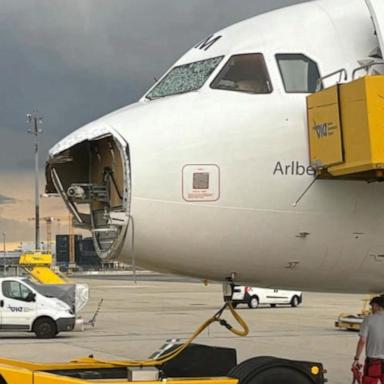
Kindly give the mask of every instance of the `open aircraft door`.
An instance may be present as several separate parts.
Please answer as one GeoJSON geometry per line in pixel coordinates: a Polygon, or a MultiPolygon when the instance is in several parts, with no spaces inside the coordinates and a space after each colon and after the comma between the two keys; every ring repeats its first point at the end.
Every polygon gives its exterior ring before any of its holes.
{"type": "Polygon", "coordinates": [[[384,1],[382,0],[366,0],[367,5],[373,21],[375,27],[376,33],[379,43],[380,49],[383,56],[384,52],[384,1]]]}

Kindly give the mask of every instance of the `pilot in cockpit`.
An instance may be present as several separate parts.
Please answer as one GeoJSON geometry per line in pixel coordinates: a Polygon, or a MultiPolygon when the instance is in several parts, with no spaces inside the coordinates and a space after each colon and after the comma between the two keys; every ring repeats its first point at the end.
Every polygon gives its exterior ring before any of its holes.
{"type": "Polygon", "coordinates": [[[215,81],[212,88],[218,88],[230,90],[260,94],[269,93],[271,92],[269,80],[263,56],[260,54],[245,54],[241,55],[236,55],[231,58],[223,69],[221,73],[215,81]]]}

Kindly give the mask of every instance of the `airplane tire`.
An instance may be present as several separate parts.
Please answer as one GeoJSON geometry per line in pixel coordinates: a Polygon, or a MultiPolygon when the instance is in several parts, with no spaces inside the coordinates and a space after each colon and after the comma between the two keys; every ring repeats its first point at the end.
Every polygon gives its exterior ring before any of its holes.
{"type": "Polygon", "coordinates": [[[57,331],[57,327],[55,322],[51,319],[47,317],[43,317],[36,320],[33,327],[33,330],[37,337],[37,338],[46,339],[55,337],[58,332],[57,331]]]}
{"type": "Polygon", "coordinates": [[[7,383],[4,378],[0,375],[0,384],[7,384],[7,383]]]}
{"type": "Polygon", "coordinates": [[[291,307],[297,307],[299,304],[299,300],[298,296],[293,296],[290,303],[291,307]]]}
{"type": "Polygon", "coordinates": [[[239,384],[278,384],[282,383],[287,384],[315,384],[314,380],[294,362],[288,360],[265,356],[261,357],[252,358],[241,363],[232,369],[228,374],[229,377],[237,378],[239,380],[239,384]]]}
{"type": "Polygon", "coordinates": [[[248,303],[248,307],[252,309],[254,309],[258,307],[259,305],[259,300],[257,296],[251,296],[249,299],[248,303]]]}

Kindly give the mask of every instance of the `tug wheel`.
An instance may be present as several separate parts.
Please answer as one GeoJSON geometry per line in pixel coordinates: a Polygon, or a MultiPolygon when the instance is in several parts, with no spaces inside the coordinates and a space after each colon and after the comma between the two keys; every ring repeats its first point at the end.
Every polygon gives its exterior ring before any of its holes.
{"type": "Polygon", "coordinates": [[[261,357],[252,358],[241,363],[232,369],[228,374],[229,377],[233,377],[238,379],[240,384],[277,384],[281,383],[288,384],[313,384],[317,381],[312,377],[295,362],[278,358],[265,356],[261,357]]]}

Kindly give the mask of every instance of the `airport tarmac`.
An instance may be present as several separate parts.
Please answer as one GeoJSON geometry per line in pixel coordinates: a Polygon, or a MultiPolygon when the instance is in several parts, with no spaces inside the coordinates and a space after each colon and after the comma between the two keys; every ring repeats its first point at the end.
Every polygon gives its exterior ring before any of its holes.
{"type": "MultiPolygon", "coordinates": [[[[205,284],[190,281],[184,282],[178,278],[171,281],[157,281],[164,277],[141,280],[140,275],[136,283],[122,276],[118,279],[105,277],[75,278],[79,282],[88,282],[90,289],[90,301],[82,313],[85,321],[91,318],[101,298],[105,299],[94,328],[90,328],[83,332],[61,333],[56,339],[44,340],[37,340],[33,334],[13,333],[1,333],[1,356],[21,360],[46,361],[64,361],[91,354],[100,359],[145,359],[159,348],[167,338],[175,338],[186,339],[203,322],[214,314],[222,306],[222,297],[221,286],[217,284],[205,284]]],[[[357,333],[334,329],[334,322],[339,312],[357,313],[361,308],[363,295],[304,293],[302,305],[296,308],[284,307],[271,308],[267,306],[252,310],[243,305],[238,308],[241,315],[249,325],[250,333],[245,337],[236,336],[217,324],[213,324],[197,338],[198,343],[236,348],[239,362],[254,356],[270,355],[303,360],[321,361],[328,371],[326,376],[331,384],[342,384],[352,382],[350,369],[354,354],[357,340],[357,333]]],[[[233,326],[237,326],[226,311],[224,316],[233,326]]]]}

